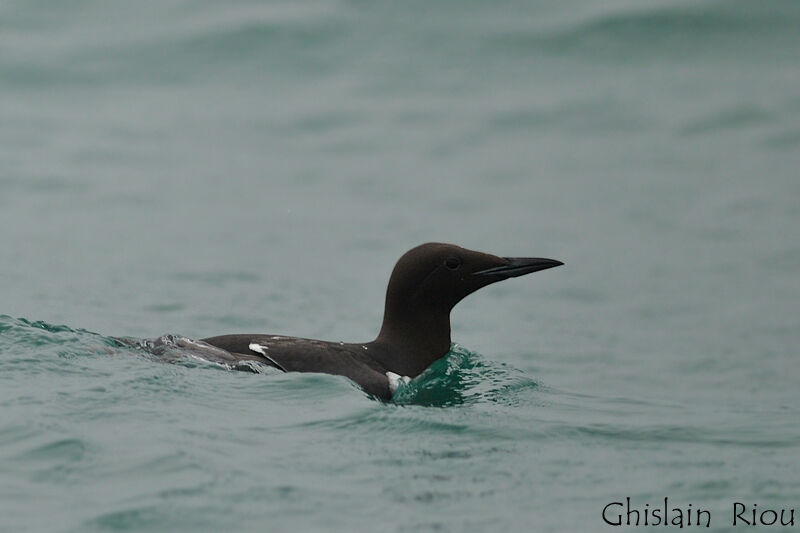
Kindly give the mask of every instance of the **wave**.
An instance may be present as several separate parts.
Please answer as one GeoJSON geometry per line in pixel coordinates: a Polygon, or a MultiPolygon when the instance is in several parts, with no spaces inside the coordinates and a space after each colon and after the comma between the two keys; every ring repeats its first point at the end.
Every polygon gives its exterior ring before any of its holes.
{"type": "Polygon", "coordinates": [[[767,3],[735,1],[697,3],[645,9],[606,10],[580,20],[572,19],[556,27],[509,31],[494,36],[495,42],[513,49],[529,50],[534,49],[561,55],[573,55],[589,58],[607,57],[615,62],[656,57],[686,60],[711,53],[735,60],[740,60],[743,54],[750,55],[768,50],[773,58],[783,57],[796,59],[797,27],[800,22],[800,4],[787,0],[767,3]]]}
{"type": "Polygon", "coordinates": [[[400,405],[451,406],[484,402],[514,404],[520,391],[529,391],[538,387],[538,383],[522,372],[502,363],[490,361],[479,354],[454,343],[446,356],[433,363],[426,371],[399,389],[393,397],[393,402],[400,405]]]}
{"type": "Polygon", "coordinates": [[[6,351],[10,346],[26,347],[59,346],[72,345],[76,347],[94,345],[98,343],[106,344],[113,342],[99,334],[83,329],[74,329],[68,326],[52,324],[44,321],[31,321],[24,318],[14,318],[7,315],[0,315],[0,352],[6,351]]]}
{"type": "MultiPolygon", "coordinates": [[[[58,25],[49,26],[49,21],[41,28],[13,32],[0,42],[10,44],[14,54],[0,59],[0,72],[7,83],[20,86],[81,85],[97,85],[143,83],[168,84],[201,78],[217,80],[221,74],[243,68],[239,75],[251,73],[260,76],[266,70],[273,73],[276,67],[292,70],[300,63],[313,70],[327,69],[330,62],[327,56],[333,42],[348,35],[324,5],[306,8],[298,6],[281,10],[265,6],[229,6],[222,8],[215,4],[205,8],[191,9],[154,20],[147,17],[147,9],[131,14],[142,18],[138,31],[130,32],[131,20],[119,20],[120,12],[111,7],[100,6],[89,9],[68,11],[58,25]],[[85,32],[86,20],[101,19],[92,32],[85,32]]],[[[21,9],[19,17],[25,17],[28,9],[21,9]]]]}
{"type": "MultiPolygon", "coordinates": [[[[188,367],[200,366],[264,374],[282,373],[273,367],[250,361],[237,361],[227,352],[203,342],[176,334],[167,334],[151,339],[105,336],[83,329],[74,329],[67,326],[0,315],[0,354],[10,353],[14,347],[14,360],[28,363],[34,360],[46,365],[48,352],[54,351],[59,359],[81,356],[125,354],[142,357],[156,362],[176,364],[188,367]]],[[[535,389],[539,385],[522,372],[502,363],[494,362],[457,344],[453,344],[447,355],[434,363],[423,373],[399,389],[392,400],[398,405],[438,406],[442,407],[485,402],[512,404],[518,402],[520,392],[535,389]]]]}
{"type": "MultiPolygon", "coordinates": [[[[485,61],[503,64],[509,58],[529,61],[531,53],[595,61],[622,63],[658,59],[683,62],[710,58],[735,63],[763,58],[796,62],[800,4],[791,0],[764,2],[725,0],[637,7],[562,10],[554,17],[541,16],[532,24],[521,24],[507,16],[492,24],[470,9],[454,12],[447,6],[433,7],[432,20],[416,29],[420,37],[413,41],[380,39],[395,30],[385,12],[353,11],[345,6],[321,5],[277,11],[267,6],[207,6],[156,20],[143,19],[139,31],[131,32],[129,21],[121,22],[112,7],[64,13],[64,17],[77,17],[72,23],[11,34],[6,40],[14,54],[0,60],[0,73],[5,83],[22,87],[61,85],[172,85],[186,82],[259,79],[274,85],[282,80],[334,74],[344,69],[359,73],[382,68],[383,60],[405,61],[410,55],[431,52],[431,57],[457,64],[475,55],[487,54],[485,61]],[[83,17],[112,21],[98,26],[98,33],[83,30],[83,17]],[[436,44],[423,49],[423,42],[436,44]]],[[[404,16],[403,7],[399,5],[388,14],[404,16]]],[[[389,83],[398,85],[405,78],[390,76],[389,83]]],[[[433,75],[439,64],[427,64],[433,75]]]]}
{"type": "Polygon", "coordinates": [[[47,364],[49,354],[54,354],[60,359],[100,354],[111,355],[125,354],[142,357],[158,362],[179,364],[185,366],[214,366],[229,370],[241,370],[256,373],[269,373],[271,367],[248,361],[242,362],[234,360],[228,352],[178,334],[167,334],[152,339],[106,336],[83,329],[75,329],[65,325],[52,324],[44,321],[33,321],[23,318],[14,318],[7,315],[0,315],[0,354],[12,355],[5,361],[47,364]]]}

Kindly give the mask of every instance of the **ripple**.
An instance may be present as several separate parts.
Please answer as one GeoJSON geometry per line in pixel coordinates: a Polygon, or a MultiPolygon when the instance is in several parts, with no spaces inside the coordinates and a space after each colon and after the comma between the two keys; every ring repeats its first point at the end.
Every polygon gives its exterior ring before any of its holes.
{"type": "Polygon", "coordinates": [[[96,529],[104,531],[156,530],[161,530],[165,528],[165,524],[169,522],[169,515],[157,506],[143,506],[121,510],[102,513],[87,525],[91,530],[96,529]]]}
{"type": "Polygon", "coordinates": [[[726,130],[741,129],[748,127],[773,122],[774,116],[761,107],[750,105],[742,105],[727,108],[707,115],[692,121],[680,129],[681,133],[688,137],[706,134],[711,134],[726,130]]]}
{"type": "Polygon", "coordinates": [[[397,391],[393,398],[394,403],[400,405],[415,405],[445,407],[483,402],[514,403],[516,395],[526,393],[536,388],[538,384],[522,372],[504,364],[486,360],[480,355],[464,348],[454,343],[446,356],[432,364],[425,372],[397,391]]]}
{"type": "Polygon", "coordinates": [[[202,272],[181,272],[174,275],[173,279],[180,282],[202,283],[212,286],[221,286],[229,282],[254,283],[261,281],[261,276],[254,272],[239,270],[218,270],[220,271],[202,272]]]}
{"type": "Polygon", "coordinates": [[[770,51],[773,56],[794,57],[795,53],[792,48],[798,17],[797,11],[792,2],[784,1],[771,4],[775,9],[765,10],[753,3],[731,2],[639,10],[605,11],[577,23],[571,22],[554,29],[517,30],[493,37],[494,42],[512,49],[526,50],[537,49],[559,54],[571,55],[602,56],[617,63],[625,61],[659,57],[681,60],[693,59],[710,50],[731,57],[731,46],[751,54],[756,50],[770,51]],[[786,40],[786,46],[777,46],[782,39],[786,40]]]}
{"type": "Polygon", "coordinates": [[[34,461],[53,460],[77,461],[83,458],[87,451],[87,445],[83,440],[76,438],[65,438],[56,440],[34,448],[23,453],[19,458],[21,459],[34,461]]]}
{"type": "Polygon", "coordinates": [[[788,130],[775,134],[769,136],[763,143],[766,147],[778,150],[782,150],[795,149],[800,143],[800,129],[788,129],[788,130]]]}

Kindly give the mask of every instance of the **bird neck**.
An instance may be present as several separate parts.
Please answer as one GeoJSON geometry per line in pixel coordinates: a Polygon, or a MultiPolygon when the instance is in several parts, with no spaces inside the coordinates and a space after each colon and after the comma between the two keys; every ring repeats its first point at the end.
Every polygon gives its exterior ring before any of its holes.
{"type": "Polygon", "coordinates": [[[387,307],[380,332],[374,343],[382,348],[375,354],[383,366],[389,370],[398,374],[413,377],[417,376],[435,361],[447,354],[451,346],[449,310],[435,310],[429,309],[425,311],[397,308],[391,309],[387,307]]]}

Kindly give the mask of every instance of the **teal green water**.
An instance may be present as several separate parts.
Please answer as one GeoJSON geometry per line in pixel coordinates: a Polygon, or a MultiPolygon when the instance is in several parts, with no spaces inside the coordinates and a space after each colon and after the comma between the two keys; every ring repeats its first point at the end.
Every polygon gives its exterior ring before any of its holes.
{"type": "Polygon", "coordinates": [[[711,510],[710,531],[734,531],[732,504],[794,510],[800,528],[800,239],[800,3],[790,0],[547,2],[383,2],[31,1],[8,0],[0,8],[0,531],[614,531],[600,517],[605,504],[630,498],[640,509],[663,502],[711,510]],[[186,358],[169,363],[136,349],[116,346],[111,336],[151,338],[167,333],[195,338],[233,332],[260,332],[349,341],[371,340],[380,325],[385,285],[396,258],[416,244],[434,239],[500,255],[556,257],[566,266],[487,287],[459,304],[453,315],[452,352],[385,404],[372,400],[344,378],[312,374],[240,373],[186,358]]]}

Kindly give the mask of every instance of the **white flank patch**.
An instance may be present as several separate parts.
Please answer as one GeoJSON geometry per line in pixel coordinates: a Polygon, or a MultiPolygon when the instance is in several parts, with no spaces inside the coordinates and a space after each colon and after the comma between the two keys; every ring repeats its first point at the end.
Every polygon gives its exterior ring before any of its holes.
{"type": "Polygon", "coordinates": [[[252,351],[266,356],[265,349],[268,347],[265,347],[257,343],[250,343],[248,348],[252,351]]]}
{"type": "Polygon", "coordinates": [[[406,386],[411,380],[411,378],[407,376],[401,376],[395,373],[391,372],[385,372],[388,379],[390,392],[393,394],[397,391],[401,383],[406,386]]]}

